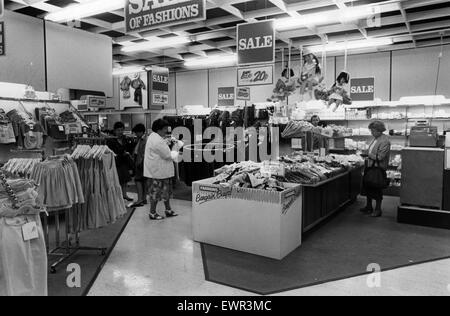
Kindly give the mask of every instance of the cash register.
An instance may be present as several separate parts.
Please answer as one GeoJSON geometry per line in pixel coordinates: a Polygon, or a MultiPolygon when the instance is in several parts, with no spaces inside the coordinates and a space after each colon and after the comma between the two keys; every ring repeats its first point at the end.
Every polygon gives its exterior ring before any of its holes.
{"type": "Polygon", "coordinates": [[[433,126],[418,125],[411,128],[410,137],[410,147],[438,147],[439,139],[438,132],[438,128],[433,126]]]}

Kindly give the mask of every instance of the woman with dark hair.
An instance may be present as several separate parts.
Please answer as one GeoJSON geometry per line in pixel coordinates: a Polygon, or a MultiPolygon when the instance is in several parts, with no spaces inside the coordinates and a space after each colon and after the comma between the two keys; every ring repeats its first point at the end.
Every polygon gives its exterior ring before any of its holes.
{"type": "Polygon", "coordinates": [[[169,129],[169,123],[166,121],[161,119],[154,122],[152,128],[153,133],[148,138],[145,151],[144,168],[144,176],[149,179],[148,184],[150,199],[150,220],[160,220],[165,219],[157,213],[157,206],[160,201],[163,201],[165,205],[166,211],[165,210],[166,217],[172,217],[179,216],[171,208],[170,200],[172,196],[172,180],[175,175],[174,161],[177,157],[178,152],[172,152],[165,138],[167,137],[169,129]]]}
{"type": "Polygon", "coordinates": [[[144,176],[144,166],[145,152],[147,140],[146,133],[146,128],[143,124],[139,124],[134,127],[132,131],[136,136],[138,141],[135,148],[133,158],[134,158],[135,172],[135,181],[137,188],[138,198],[137,202],[132,207],[141,207],[147,204],[147,197],[146,182],[147,180],[144,176]]]}
{"type": "Polygon", "coordinates": [[[133,201],[133,199],[127,196],[127,184],[132,180],[130,173],[133,169],[133,163],[132,158],[130,152],[131,150],[130,143],[124,134],[125,129],[125,125],[121,122],[114,123],[114,135],[116,138],[109,140],[107,144],[110,149],[116,154],[116,164],[120,183],[122,188],[123,194],[123,198],[127,201],[133,201]]]}
{"type": "MultiPolygon", "coordinates": [[[[388,169],[390,156],[391,144],[389,139],[390,138],[383,133],[387,130],[384,123],[380,121],[374,121],[369,126],[374,139],[369,147],[368,156],[366,163],[366,167],[372,167],[377,166],[385,171],[388,169]]],[[[382,211],[383,189],[373,188],[363,185],[363,195],[366,195],[367,199],[367,204],[365,208],[360,211],[372,217],[382,217],[382,211]],[[376,207],[374,211],[372,203],[374,199],[376,202],[376,207]]]]}

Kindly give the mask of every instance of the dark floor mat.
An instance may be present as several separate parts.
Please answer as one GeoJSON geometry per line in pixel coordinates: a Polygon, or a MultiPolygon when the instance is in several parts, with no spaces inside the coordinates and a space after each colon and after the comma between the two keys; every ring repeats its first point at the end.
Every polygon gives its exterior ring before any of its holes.
{"type": "Polygon", "coordinates": [[[207,279],[214,282],[256,293],[266,295],[346,278],[366,274],[368,265],[375,263],[379,265],[383,271],[419,263],[450,257],[450,231],[400,224],[396,220],[398,198],[387,198],[385,202],[385,213],[383,218],[375,219],[362,215],[358,210],[363,206],[361,201],[353,205],[307,237],[304,241],[302,246],[282,261],[278,261],[208,245],[202,245],[202,249],[207,279]]]}
{"type": "MultiPolygon", "coordinates": [[[[88,247],[102,248],[104,247],[108,249],[106,256],[102,256],[100,252],[94,251],[81,251],[77,253],[58,267],[56,274],[49,274],[48,285],[49,296],[79,296],[86,295],[109,256],[115,244],[118,240],[135,210],[131,208],[126,215],[115,223],[106,227],[99,229],[81,233],[80,238],[81,246],[88,247]],[[66,271],[69,264],[78,264],[81,269],[81,288],[70,288],[67,284],[67,280],[71,272],[66,271]]],[[[52,224],[50,227],[51,246],[54,246],[54,227],[52,224]]],[[[59,258],[55,256],[49,256],[49,266],[59,258]]],[[[63,229],[61,236],[65,234],[63,229]]],[[[64,221],[61,226],[64,227],[64,221]]]]}

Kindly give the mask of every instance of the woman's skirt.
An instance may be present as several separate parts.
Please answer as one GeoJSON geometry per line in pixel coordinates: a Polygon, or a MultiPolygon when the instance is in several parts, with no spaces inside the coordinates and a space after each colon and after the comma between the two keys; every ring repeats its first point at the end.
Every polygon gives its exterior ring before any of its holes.
{"type": "Polygon", "coordinates": [[[172,179],[171,178],[167,179],[148,179],[149,193],[151,201],[169,201],[172,197],[173,193],[172,184],[172,179]]]}

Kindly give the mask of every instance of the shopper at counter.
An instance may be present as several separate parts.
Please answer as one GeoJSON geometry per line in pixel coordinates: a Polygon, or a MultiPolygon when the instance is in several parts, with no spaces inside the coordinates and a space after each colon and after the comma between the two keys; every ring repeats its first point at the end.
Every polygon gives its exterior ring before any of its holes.
{"type": "Polygon", "coordinates": [[[149,179],[148,184],[150,199],[150,220],[160,220],[165,219],[157,213],[157,206],[160,201],[164,202],[166,210],[166,217],[172,217],[179,216],[171,208],[170,200],[172,196],[172,180],[175,175],[175,170],[173,161],[176,157],[176,153],[171,151],[167,141],[164,139],[168,136],[169,124],[167,121],[161,119],[154,122],[152,128],[153,133],[149,136],[145,150],[144,169],[144,176],[149,179]]]}
{"type": "MultiPolygon", "coordinates": [[[[313,151],[318,150],[321,148],[325,148],[324,139],[322,136],[313,132],[307,132],[307,147],[309,152],[315,152],[313,151]]],[[[314,114],[311,118],[310,122],[315,128],[320,127],[321,120],[319,116],[314,114]]]]}
{"type": "Polygon", "coordinates": [[[133,169],[133,161],[130,152],[129,144],[124,134],[125,129],[125,125],[121,122],[117,122],[114,126],[114,135],[116,138],[109,140],[107,144],[110,149],[116,154],[116,163],[120,184],[122,188],[123,194],[123,198],[127,201],[132,201],[134,200],[127,195],[128,183],[132,180],[130,173],[133,169]]]}
{"type": "MultiPolygon", "coordinates": [[[[374,121],[368,126],[374,138],[369,147],[367,160],[366,163],[366,168],[376,166],[385,171],[388,169],[390,156],[391,145],[389,137],[384,134],[387,130],[384,123],[380,121],[374,121]]],[[[363,184],[363,195],[366,195],[367,199],[367,204],[365,208],[360,211],[374,217],[382,217],[383,189],[378,189],[370,188],[363,184]],[[373,200],[376,201],[375,211],[373,208],[373,200]]]]}
{"type": "Polygon", "coordinates": [[[144,166],[145,152],[147,140],[146,133],[146,127],[142,124],[138,124],[133,128],[132,132],[136,135],[137,139],[137,143],[135,147],[133,156],[134,160],[135,174],[135,181],[137,188],[138,198],[137,202],[132,207],[141,207],[147,204],[147,193],[146,184],[147,180],[144,176],[144,166]]]}

